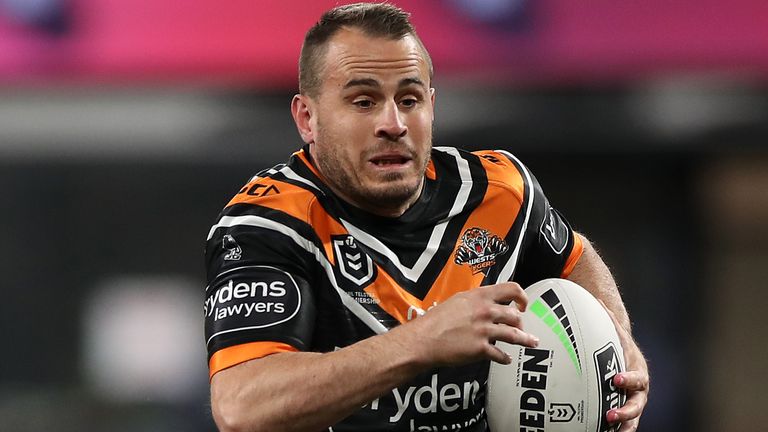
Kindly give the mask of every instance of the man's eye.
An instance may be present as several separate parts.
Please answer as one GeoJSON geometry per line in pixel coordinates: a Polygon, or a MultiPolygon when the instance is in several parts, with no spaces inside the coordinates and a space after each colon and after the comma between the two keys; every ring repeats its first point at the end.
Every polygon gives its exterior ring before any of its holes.
{"type": "Polygon", "coordinates": [[[361,99],[363,100],[357,100],[352,103],[360,108],[370,108],[373,106],[373,102],[371,100],[365,99],[361,99]]]}
{"type": "Polygon", "coordinates": [[[417,99],[413,98],[408,98],[401,100],[400,104],[406,107],[413,107],[417,105],[418,101],[417,99]]]}

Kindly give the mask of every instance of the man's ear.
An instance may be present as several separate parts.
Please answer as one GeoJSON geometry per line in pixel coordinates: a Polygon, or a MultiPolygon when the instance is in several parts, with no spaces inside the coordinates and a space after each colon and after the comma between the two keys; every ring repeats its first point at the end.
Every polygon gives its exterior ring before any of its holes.
{"type": "Polygon", "coordinates": [[[431,108],[432,114],[432,120],[434,123],[435,116],[434,118],[435,98],[435,88],[431,88],[429,89],[430,93],[431,108]]]}
{"type": "Polygon", "coordinates": [[[295,123],[302,140],[306,143],[310,144],[314,142],[313,111],[311,99],[308,96],[300,94],[295,94],[291,102],[291,112],[295,123]]]}

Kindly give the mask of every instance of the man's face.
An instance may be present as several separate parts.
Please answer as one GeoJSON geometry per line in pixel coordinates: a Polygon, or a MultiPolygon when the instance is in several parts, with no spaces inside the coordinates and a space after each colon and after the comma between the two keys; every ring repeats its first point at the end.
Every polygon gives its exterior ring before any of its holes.
{"type": "Polygon", "coordinates": [[[350,203],[377,214],[396,217],[401,214],[419,197],[431,148],[434,96],[431,87],[428,66],[417,41],[410,36],[397,40],[369,37],[354,29],[343,29],[329,41],[322,69],[322,82],[316,97],[296,96],[305,100],[308,120],[308,132],[301,135],[310,145],[310,152],[324,178],[333,191],[350,203]]]}

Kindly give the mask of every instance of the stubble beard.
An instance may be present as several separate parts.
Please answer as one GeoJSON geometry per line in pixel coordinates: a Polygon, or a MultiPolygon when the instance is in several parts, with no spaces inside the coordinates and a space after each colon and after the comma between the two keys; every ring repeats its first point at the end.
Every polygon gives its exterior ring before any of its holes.
{"type": "MultiPolygon", "coordinates": [[[[414,181],[403,181],[405,177],[402,173],[394,172],[388,173],[377,179],[377,185],[371,186],[365,184],[361,175],[355,175],[347,170],[343,156],[336,145],[331,144],[326,147],[323,153],[318,152],[316,156],[316,162],[328,185],[343,199],[358,207],[373,213],[386,213],[412,204],[417,199],[424,179],[424,175],[429,159],[429,153],[418,156],[412,161],[418,165],[417,175],[414,181]],[[423,160],[418,160],[419,156],[423,160]]],[[[326,143],[333,143],[333,138],[321,132],[317,138],[326,143]]],[[[363,159],[362,163],[366,163],[363,159]]]]}

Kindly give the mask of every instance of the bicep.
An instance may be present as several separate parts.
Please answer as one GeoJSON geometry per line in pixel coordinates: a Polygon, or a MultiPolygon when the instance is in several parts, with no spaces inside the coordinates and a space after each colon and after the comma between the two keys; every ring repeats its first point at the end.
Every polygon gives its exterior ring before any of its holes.
{"type": "Polygon", "coordinates": [[[523,248],[521,252],[519,267],[514,279],[524,287],[541,280],[549,278],[567,277],[580,258],[582,251],[581,239],[562,214],[552,207],[539,188],[534,188],[537,194],[524,235],[523,248]]]}
{"type": "Polygon", "coordinates": [[[212,280],[207,292],[204,307],[206,342],[211,377],[224,370],[249,360],[265,357],[273,354],[308,350],[311,345],[315,318],[315,309],[312,289],[306,279],[272,266],[250,265],[223,272],[212,280]]]}

